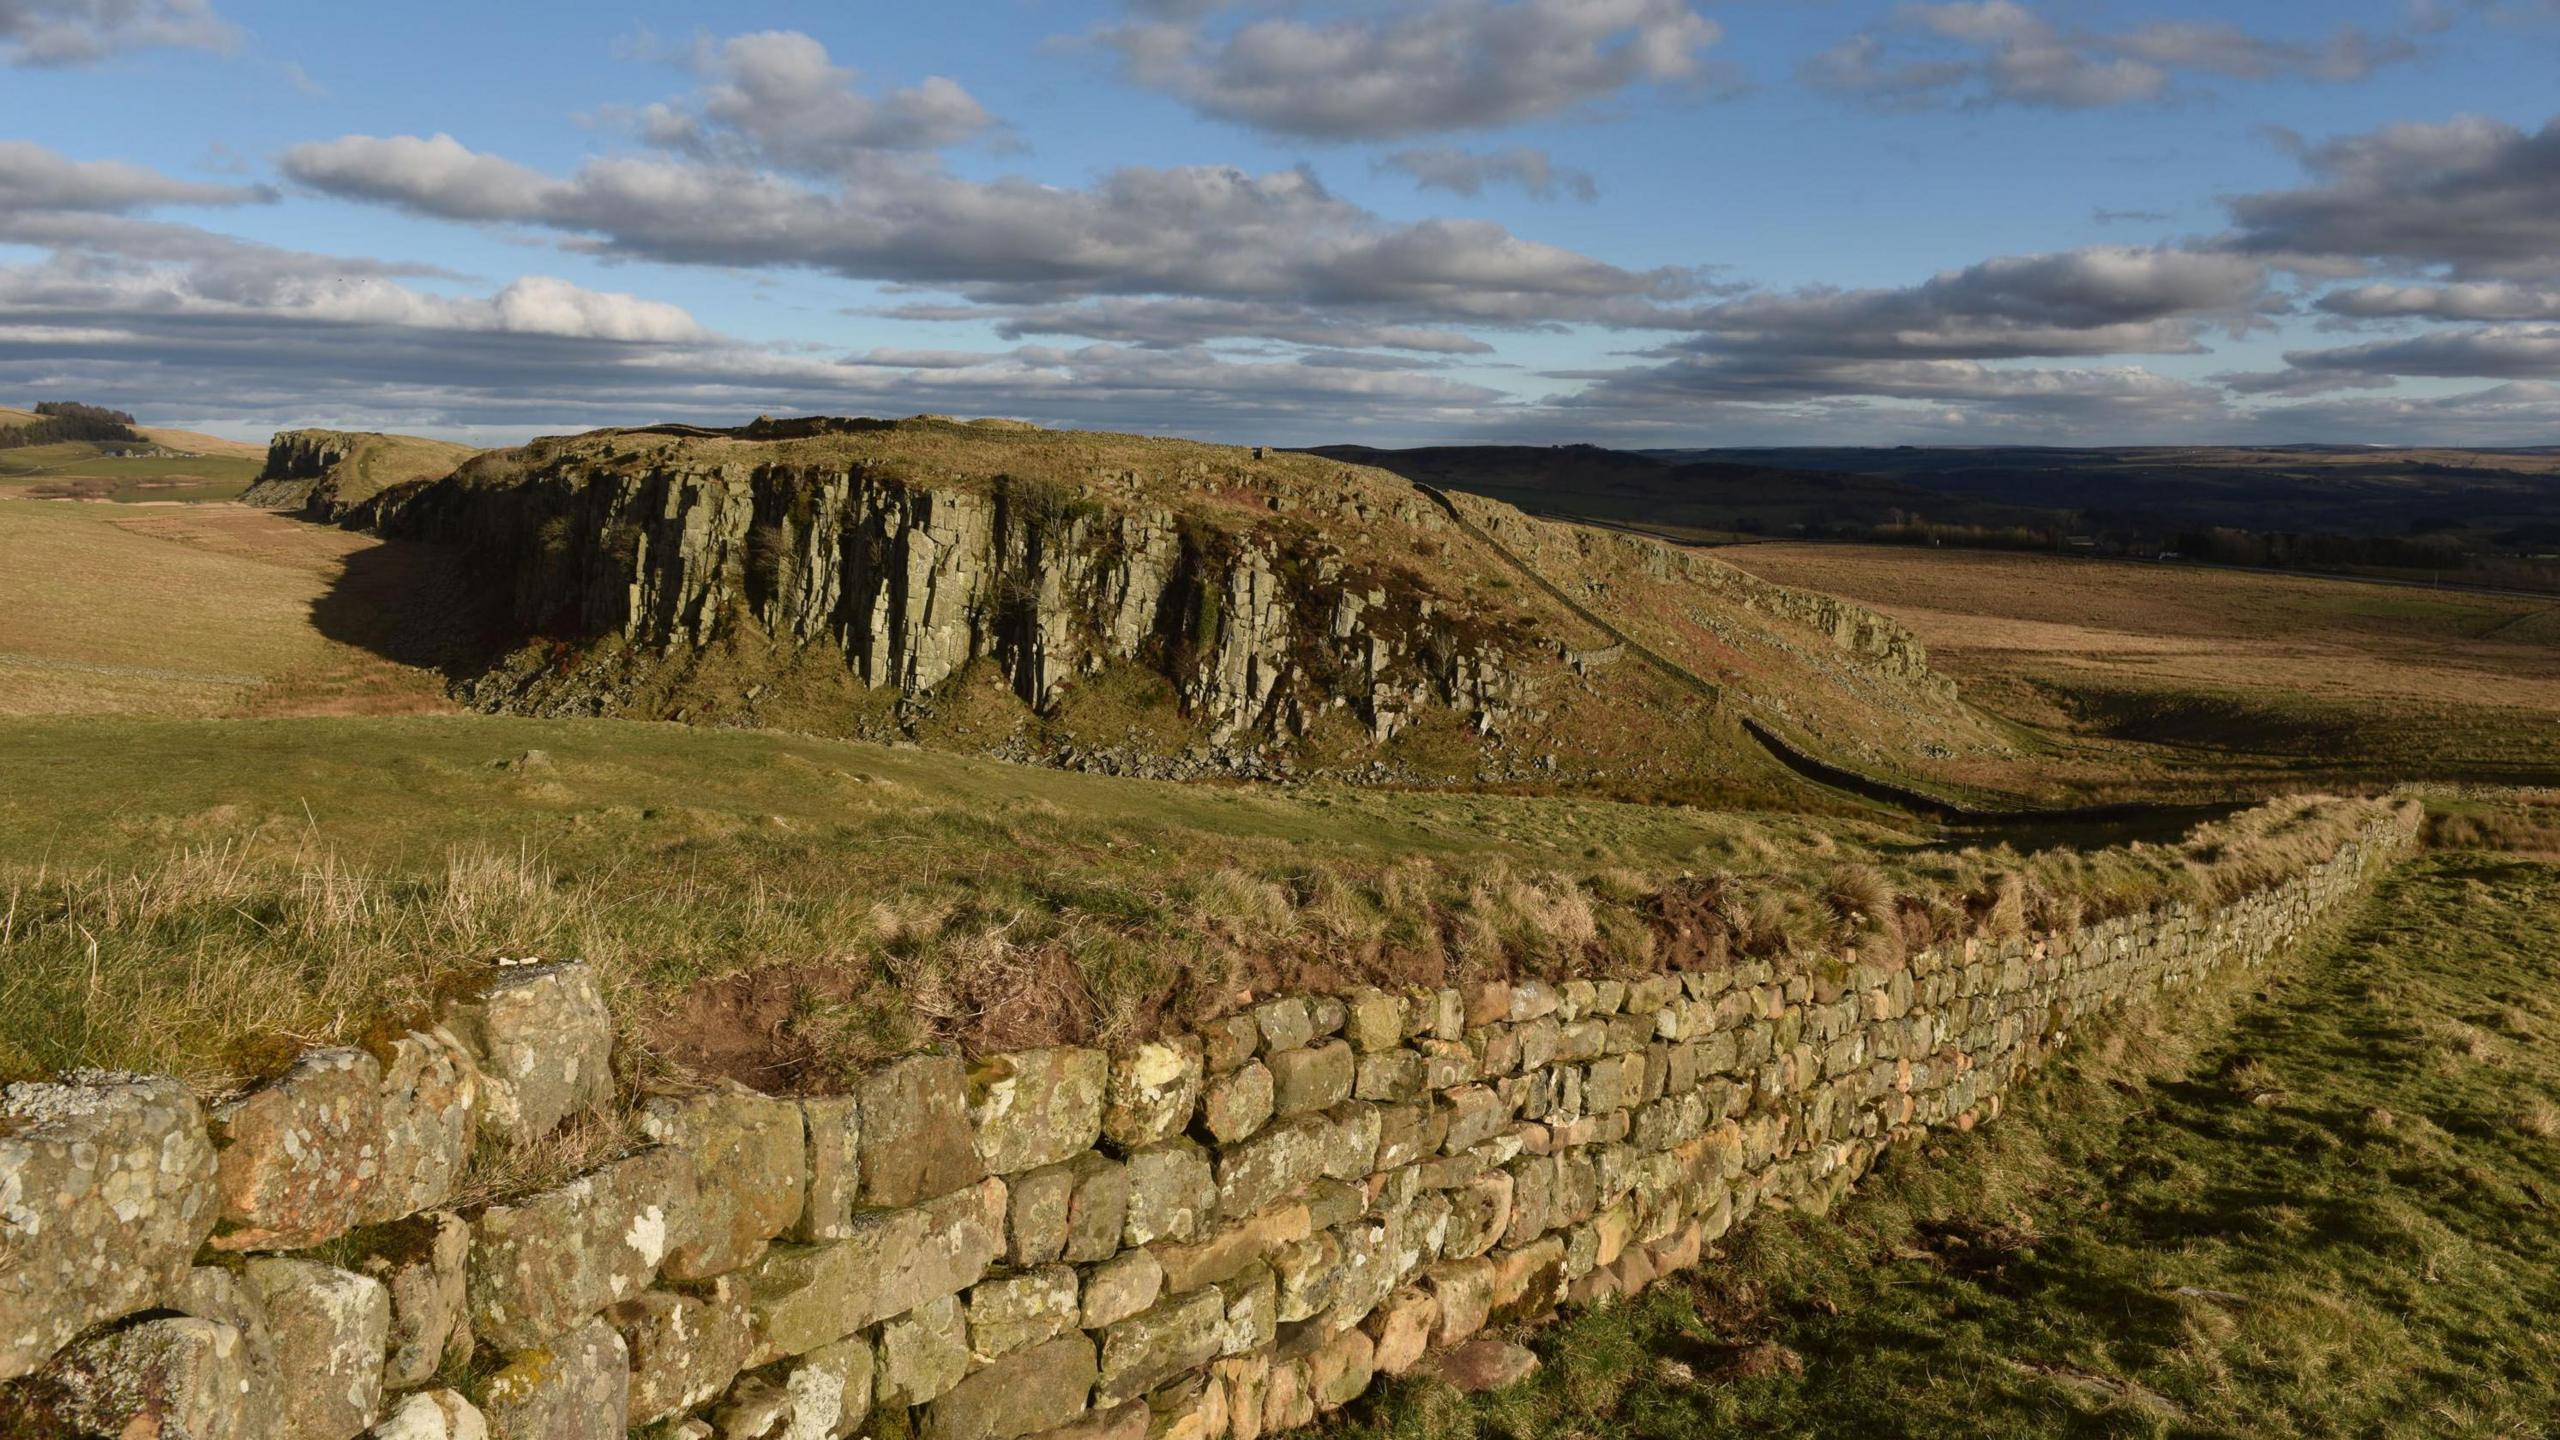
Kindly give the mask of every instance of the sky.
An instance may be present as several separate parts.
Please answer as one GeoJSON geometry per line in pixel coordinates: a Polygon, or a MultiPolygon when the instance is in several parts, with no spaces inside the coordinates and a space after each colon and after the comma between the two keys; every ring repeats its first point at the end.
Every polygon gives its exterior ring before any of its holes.
{"type": "Polygon", "coordinates": [[[966,3],[305,3],[295,0],[0,0],[0,405],[72,398],[241,439],[300,424],[395,430],[494,444],[604,425],[813,413],[982,415],[1251,443],[1727,445],[2265,443],[2560,445],[2560,0],[2358,0],[2124,4],[2100,0],[970,0],[966,3]]]}

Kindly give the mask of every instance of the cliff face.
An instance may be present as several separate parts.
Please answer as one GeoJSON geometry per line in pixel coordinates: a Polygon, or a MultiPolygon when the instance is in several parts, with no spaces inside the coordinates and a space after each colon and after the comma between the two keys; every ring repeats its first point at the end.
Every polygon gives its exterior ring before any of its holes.
{"type": "Polygon", "coordinates": [[[337,521],[388,487],[439,478],[476,452],[469,446],[411,436],[315,429],[279,432],[271,438],[264,468],[242,498],[247,504],[301,512],[315,519],[337,521]]]}
{"type": "MultiPolygon", "coordinates": [[[[1326,709],[1346,709],[1375,741],[1392,738],[1419,712],[1443,707],[1490,732],[1525,691],[1516,661],[1529,642],[1524,624],[1440,602],[1296,526],[1217,527],[1158,504],[1107,505],[1051,484],[1001,476],[990,488],[920,485],[865,466],[652,463],[639,468],[568,457],[506,487],[436,486],[391,506],[394,532],[463,543],[489,572],[511,576],[513,618],[527,633],[579,642],[614,635],[641,649],[681,655],[739,633],[835,652],[864,684],[921,695],[978,661],[990,661],[1023,703],[1046,711],[1077,681],[1116,661],[1138,665],[1170,679],[1185,711],[1212,741],[1302,733],[1326,709]]],[[[1433,523],[1418,505],[1408,521],[1433,523]]]]}
{"type": "Polygon", "coordinates": [[[310,504],[315,488],[345,462],[352,450],[354,437],[341,432],[314,430],[281,431],[270,439],[265,465],[242,498],[245,503],[276,509],[301,510],[310,504]]]}
{"type": "Polygon", "coordinates": [[[1534,521],[1506,507],[1321,456],[930,418],[764,422],[729,432],[670,426],[556,438],[481,456],[433,482],[388,488],[352,520],[463,550],[505,613],[503,651],[460,683],[475,704],[538,714],[644,716],[920,738],[1071,764],[1160,774],[1353,772],[1380,780],[1588,781],[1682,795],[1747,781],[1760,755],[1727,709],[1838,717],[1832,731],[1880,756],[1951,754],[1990,743],[1899,625],[1845,602],[1770,585],[1660,543],[1534,521]],[[1010,691],[1005,715],[981,701],[1010,691]]]}

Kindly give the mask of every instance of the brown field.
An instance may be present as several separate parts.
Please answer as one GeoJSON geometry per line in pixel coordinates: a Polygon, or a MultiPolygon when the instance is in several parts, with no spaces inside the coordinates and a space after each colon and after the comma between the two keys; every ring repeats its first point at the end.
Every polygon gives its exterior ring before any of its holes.
{"type": "Polygon", "coordinates": [[[374,649],[399,649],[365,627],[380,621],[349,612],[349,593],[384,581],[380,541],[238,505],[111,505],[0,498],[0,715],[107,714],[178,716],[411,713],[451,708],[432,673],[381,658],[374,649]]]}
{"type": "MultiPolygon", "coordinates": [[[[2200,764],[2225,777],[2335,776],[2543,781],[2560,774],[2560,602],[2176,566],[2008,553],[1824,544],[1767,544],[1721,548],[1718,556],[1767,579],[1834,592],[1872,604],[1909,624],[1970,697],[2012,720],[2062,737],[2060,762],[2093,739],[2130,743],[2118,756],[2126,779],[2148,771],[2165,780],[2200,764]]],[[[2083,749],[2079,766],[2094,779],[2108,763],[2083,749]]]]}
{"type": "Polygon", "coordinates": [[[172,450],[195,455],[221,456],[263,461],[268,447],[264,444],[229,440],[203,433],[165,427],[140,426],[135,429],[148,440],[172,450]]]}

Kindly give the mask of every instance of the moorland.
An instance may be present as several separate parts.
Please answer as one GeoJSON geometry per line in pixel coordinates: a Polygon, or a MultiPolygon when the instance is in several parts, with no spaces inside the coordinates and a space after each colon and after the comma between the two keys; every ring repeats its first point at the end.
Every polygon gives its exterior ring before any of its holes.
{"type": "MultiPolygon", "coordinates": [[[[431,1003],[460,971],[499,955],[583,955],[606,983],[632,1086],[815,1089],[917,1048],[1128,1042],[1287,988],[1644,972],[1702,933],[1731,957],[1882,956],[2252,892],[2400,800],[2427,804],[2429,850],[2285,968],[2082,1033],[1997,1124],[1900,1152],[1831,1216],[1766,1215],[1693,1274],[1523,1338],[1548,1361],[1531,1383],[1488,1398],[1411,1380],[1333,1421],[1346,1435],[1534,1437],[1860,1432],[2112,1435],[2522,1433],[2551,1408],[2547,1212],[2560,1183],[2552,970],[2560,961],[2560,603],[2322,578],[1953,546],[1760,543],[1703,548],[1511,511],[1650,527],[1677,541],[1779,530],[1921,486],[1916,472],[1810,488],[1783,456],[1712,459],[1693,512],[1660,510],[1662,458],[1597,455],[1631,480],[1605,505],[1503,451],[1391,462],[924,420],[602,432],[481,456],[404,437],[294,432],[255,462],[180,436],[0,447],[0,1079],[96,1064],[171,1072],[218,1096],[431,1003]]],[[[628,1141],[609,1126],[545,1156],[482,1157],[478,1196],[558,1177],[628,1141]]]]}

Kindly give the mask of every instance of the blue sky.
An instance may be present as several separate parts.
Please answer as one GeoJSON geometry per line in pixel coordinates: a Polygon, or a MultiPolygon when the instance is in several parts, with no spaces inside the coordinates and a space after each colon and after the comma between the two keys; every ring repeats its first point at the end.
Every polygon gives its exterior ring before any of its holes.
{"type": "Polygon", "coordinates": [[[929,12],[888,4],[352,6],[219,0],[0,0],[0,402],[76,397],[234,436],[317,422],[499,441],[588,425],[808,412],[981,414],[1272,443],[1586,440],[1645,445],[2255,441],[2560,444],[2560,0],[2348,0],[2341,4],[1783,3],[1779,0],[993,0],[929,12]]]}

